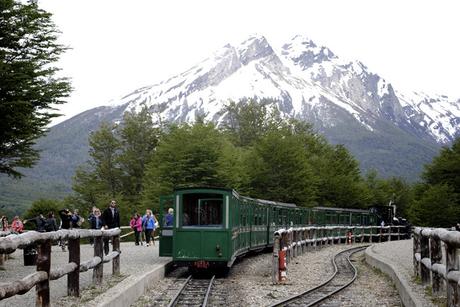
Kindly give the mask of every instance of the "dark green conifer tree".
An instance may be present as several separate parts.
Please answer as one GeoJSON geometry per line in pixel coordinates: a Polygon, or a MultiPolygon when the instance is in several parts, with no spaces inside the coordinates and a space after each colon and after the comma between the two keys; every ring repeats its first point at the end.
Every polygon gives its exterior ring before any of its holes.
{"type": "Polygon", "coordinates": [[[39,152],[33,147],[35,140],[46,132],[46,128],[52,118],[59,115],[54,112],[53,105],[65,103],[63,99],[69,95],[71,87],[67,79],[57,77],[58,68],[54,66],[66,48],[57,42],[58,31],[51,20],[51,14],[41,10],[35,2],[28,2],[9,0],[1,0],[0,5],[0,172],[16,177],[23,176],[16,168],[21,167],[31,167],[38,160],[39,152]]]}

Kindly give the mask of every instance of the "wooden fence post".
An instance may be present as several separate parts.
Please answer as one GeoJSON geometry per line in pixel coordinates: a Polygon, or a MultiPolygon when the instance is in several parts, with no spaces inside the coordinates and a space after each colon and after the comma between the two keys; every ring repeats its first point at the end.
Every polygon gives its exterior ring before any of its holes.
{"type": "Polygon", "coordinates": [[[69,296],[79,297],[80,291],[79,285],[80,269],[80,238],[73,239],[68,240],[69,247],[68,245],[69,257],[69,263],[76,263],[77,266],[75,270],[67,275],[67,281],[68,287],[67,292],[69,296]]]}
{"type": "MultiPolygon", "coordinates": [[[[422,232],[421,234],[420,241],[421,251],[420,256],[421,254],[421,260],[425,258],[430,259],[429,250],[429,238],[428,236],[424,236],[422,232]]],[[[422,285],[426,285],[430,283],[430,268],[426,267],[422,262],[421,264],[421,275],[422,285]]]]}
{"type": "Polygon", "coordinates": [[[274,239],[273,252],[273,261],[272,265],[273,269],[272,274],[272,280],[273,284],[277,284],[279,281],[279,272],[278,274],[279,268],[279,259],[280,243],[280,239],[279,235],[275,235],[274,239]]]}
{"type": "Polygon", "coordinates": [[[417,259],[416,254],[420,255],[421,250],[420,249],[420,236],[421,236],[420,232],[416,231],[414,231],[413,242],[413,257],[414,271],[414,275],[417,277],[421,276],[420,275],[420,268],[421,264],[417,259]]]}
{"type": "MultiPolygon", "coordinates": [[[[117,255],[119,256],[114,257],[112,261],[112,267],[113,271],[112,274],[115,275],[120,275],[120,254],[117,255]]],[[[120,251],[120,235],[117,235],[113,237],[113,251],[121,252],[120,251]]]]}
{"type": "Polygon", "coordinates": [[[102,236],[99,236],[94,238],[94,256],[96,257],[100,257],[101,259],[101,263],[96,266],[93,270],[93,283],[97,285],[101,284],[102,283],[103,275],[103,261],[102,261],[104,256],[103,245],[103,240],[102,236]]]}
{"type": "Polygon", "coordinates": [[[43,271],[47,273],[48,279],[36,284],[36,306],[40,306],[45,307],[50,306],[50,295],[49,282],[50,278],[51,256],[51,240],[47,240],[39,245],[38,248],[37,267],[37,271],[43,271]]]}
{"type": "MultiPolygon", "coordinates": [[[[457,247],[446,244],[446,249],[445,247],[446,253],[446,276],[452,271],[459,271],[459,265],[456,248],[457,247]]],[[[458,306],[459,302],[458,295],[458,287],[456,281],[451,281],[447,279],[447,306],[458,306]]]]}
{"type": "Polygon", "coordinates": [[[317,247],[317,228],[314,228],[313,231],[312,240],[313,238],[313,247],[315,251],[317,247]]]}
{"type": "Polygon", "coordinates": [[[369,243],[372,243],[373,241],[373,228],[374,227],[370,226],[369,241],[369,243]]]}
{"type": "MultiPolygon", "coordinates": [[[[430,245],[431,249],[430,254],[432,266],[435,264],[441,264],[442,260],[442,251],[440,238],[436,236],[432,236],[431,239],[430,245]]],[[[442,275],[437,272],[433,271],[432,272],[432,289],[433,295],[439,295],[440,293],[442,281],[442,275]]]]}

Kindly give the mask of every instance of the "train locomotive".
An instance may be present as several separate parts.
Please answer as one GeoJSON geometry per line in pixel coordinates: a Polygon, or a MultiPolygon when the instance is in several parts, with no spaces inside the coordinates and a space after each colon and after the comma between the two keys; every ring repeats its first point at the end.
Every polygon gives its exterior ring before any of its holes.
{"type": "Polygon", "coordinates": [[[174,216],[172,225],[168,226],[163,225],[160,229],[160,256],[172,256],[174,263],[179,266],[187,266],[193,269],[205,269],[230,268],[236,259],[250,252],[265,249],[273,244],[273,232],[281,228],[298,227],[313,225],[376,225],[381,221],[377,213],[366,210],[319,207],[309,208],[299,207],[291,203],[285,203],[251,198],[240,195],[232,189],[204,187],[206,188],[176,188],[173,195],[160,197],[160,221],[165,219],[164,213],[170,208],[174,208],[174,216]]]}

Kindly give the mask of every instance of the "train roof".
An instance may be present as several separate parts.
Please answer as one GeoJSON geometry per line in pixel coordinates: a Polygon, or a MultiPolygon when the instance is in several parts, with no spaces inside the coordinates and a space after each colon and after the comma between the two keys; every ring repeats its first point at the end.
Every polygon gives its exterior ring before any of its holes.
{"type": "Polygon", "coordinates": [[[287,203],[272,201],[254,198],[252,198],[244,196],[239,196],[240,199],[253,201],[267,205],[278,206],[293,208],[295,208],[298,206],[295,204],[291,203],[287,203]]]}
{"type": "Polygon", "coordinates": [[[215,190],[224,191],[232,193],[234,190],[230,188],[223,187],[219,187],[201,186],[190,186],[188,187],[182,187],[174,188],[174,191],[193,190],[215,190]]]}
{"type": "Polygon", "coordinates": [[[313,207],[313,209],[321,210],[326,211],[340,211],[347,212],[364,213],[369,213],[369,210],[359,209],[342,208],[330,207],[316,206],[318,207],[313,207]]]}
{"type": "Polygon", "coordinates": [[[296,204],[290,203],[286,203],[274,201],[259,199],[240,195],[236,190],[230,188],[220,187],[208,187],[203,186],[199,187],[185,187],[175,188],[174,191],[191,190],[214,190],[225,191],[231,193],[236,197],[240,199],[252,201],[268,205],[286,207],[292,208],[296,208],[297,206],[296,204]]]}

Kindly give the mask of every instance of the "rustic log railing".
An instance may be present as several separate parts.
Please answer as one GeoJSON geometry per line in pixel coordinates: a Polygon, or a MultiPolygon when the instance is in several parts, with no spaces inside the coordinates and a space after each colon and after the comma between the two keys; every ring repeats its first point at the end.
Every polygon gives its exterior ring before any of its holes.
{"type": "Polygon", "coordinates": [[[405,239],[403,238],[409,238],[409,234],[406,232],[407,226],[339,226],[319,226],[283,229],[274,232],[274,237],[272,267],[272,280],[274,284],[278,283],[283,280],[280,271],[280,255],[286,258],[286,264],[290,264],[291,258],[296,257],[308,251],[327,245],[346,243],[365,242],[378,242],[405,239]]]}
{"type": "Polygon", "coordinates": [[[52,232],[43,233],[32,231],[18,235],[12,234],[5,237],[0,237],[0,254],[9,254],[14,252],[18,248],[23,249],[32,246],[38,246],[37,267],[37,272],[31,274],[19,280],[6,283],[0,283],[0,300],[19,294],[23,294],[27,292],[35,286],[36,288],[36,306],[50,306],[50,291],[49,284],[50,280],[55,280],[67,275],[68,277],[67,287],[69,296],[80,296],[79,274],[93,268],[93,282],[96,284],[102,284],[103,268],[103,264],[112,260],[112,274],[120,274],[120,241],[119,237],[121,230],[117,228],[108,230],[89,230],[85,229],[63,230],[52,232]],[[61,267],[51,269],[51,249],[52,241],[68,240],[69,258],[69,263],[61,267]],[[80,262],[80,238],[94,238],[94,257],[88,261],[80,262]],[[103,239],[107,240],[112,237],[112,252],[105,256],[103,254],[103,239]]]}
{"type": "Polygon", "coordinates": [[[450,231],[446,229],[436,228],[437,229],[416,227],[413,232],[413,256],[414,272],[415,276],[420,277],[421,281],[424,286],[431,286],[433,295],[438,296],[446,296],[447,300],[447,306],[460,306],[460,277],[459,254],[457,250],[460,246],[460,232],[456,231],[450,231]],[[445,258],[443,256],[443,250],[442,246],[444,246],[445,258]]]}

